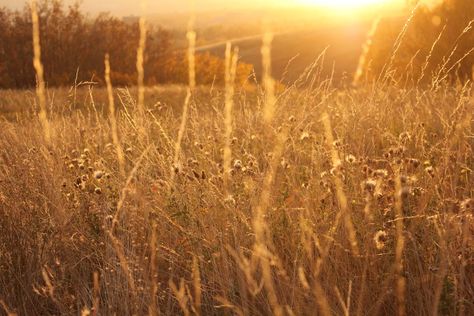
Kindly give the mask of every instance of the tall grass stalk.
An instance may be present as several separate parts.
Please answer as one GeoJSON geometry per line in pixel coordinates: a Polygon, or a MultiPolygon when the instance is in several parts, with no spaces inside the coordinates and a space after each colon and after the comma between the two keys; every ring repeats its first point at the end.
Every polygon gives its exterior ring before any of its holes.
{"type": "Polygon", "coordinates": [[[238,48],[235,48],[233,54],[231,48],[231,44],[229,41],[226,46],[225,59],[225,107],[224,112],[225,134],[225,144],[223,156],[224,178],[223,176],[226,194],[229,194],[229,182],[231,165],[232,155],[231,143],[232,139],[232,126],[233,122],[232,117],[232,113],[234,101],[235,86],[234,88],[238,57],[238,48]]]}
{"type": "Polygon", "coordinates": [[[265,100],[264,104],[263,113],[264,121],[268,123],[272,121],[274,116],[276,103],[275,90],[275,81],[272,75],[272,64],[271,47],[273,39],[273,33],[266,29],[263,36],[263,41],[261,50],[262,58],[262,64],[263,70],[262,79],[263,85],[265,92],[265,100]]]}
{"type": "Polygon", "coordinates": [[[123,150],[120,141],[118,133],[118,127],[116,117],[114,96],[113,93],[113,89],[110,75],[111,75],[110,59],[109,54],[106,54],[104,63],[105,65],[105,79],[107,88],[107,92],[109,104],[109,118],[111,126],[111,131],[113,143],[115,147],[117,158],[119,165],[120,174],[125,177],[125,159],[123,150]]]}
{"type": "Polygon", "coordinates": [[[48,144],[51,142],[51,133],[50,124],[47,116],[46,93],[44,77],[44,70],[43,65],[41,59],[41,54],[40,31],[39,18],[37,8],[37,0],[32,0],[31,3],[32,28],[33,38],[33,44],[34,56],[33,63],[36,73],[36,81],[37,79],[36,92],[37,96],[39,105],[39,120],[42,125],[45,139],[48,144]]]}
{"type": "Polygon", "coordinates": [[[359,256],[360,253],[358,245],[356,231],[352,220],[352,216],[351,211],[348,205],[347,198],[344,192],[342,179],[340,177],[340,169],[342,165],[342,161],[339,156],[338,152],[334,145],[334,138],[332,132],[331,124],[328,113],[324,113],[322,119],[324,126],[327,143],[330,148],[331,152],[331,159],[333,167],[335,171],[334,180],[336,191],[336,195],[340,209],[340,213],[344,221],[348,236],[351,247],[352,252],[354,256],[359,256]]]}
{"type": "Polygon", "coordinates": [[[406,280],[404,276],[404,266],[403,257],[405,245],[404,226],[403,217],[404,219],[403,208],[403,200],[405,197],[405,193],[401,181],[400,169],[397,169],[395,180],[395,208],[396,230],[396,235],[395,258],[394,268],[396,276],[396,292],[398,303],[398,315],[402,316],[406,315],[406,280]]]}
{"type": "Polygon", "coordinates": [[[136,65],[138,77],[137,79],[138,97],[138,110],[140,117],[144,118],[145,112],[145,107],[144,102],[145,95],[144,78],[145,74],[144,63],[144,55],[146,47],[147,31],[147,24],[146,19],[144,15],[146,5],[144,0],[142,0],[141,4],[143,13],[139,20],[139,26],[140,34],[139,45],[137,51],[137,60],[136,65]]]}

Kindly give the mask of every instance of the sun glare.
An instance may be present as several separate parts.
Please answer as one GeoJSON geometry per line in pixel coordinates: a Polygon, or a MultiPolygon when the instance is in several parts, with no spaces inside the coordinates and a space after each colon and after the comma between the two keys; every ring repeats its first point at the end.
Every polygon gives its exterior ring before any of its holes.
{"type": "Polygon", "coordinates": [[[338,9],[350,9],[359,8],[371,5],[388,3],[391,0],[299,0],[304,4],[331,8],[338,9]]]}

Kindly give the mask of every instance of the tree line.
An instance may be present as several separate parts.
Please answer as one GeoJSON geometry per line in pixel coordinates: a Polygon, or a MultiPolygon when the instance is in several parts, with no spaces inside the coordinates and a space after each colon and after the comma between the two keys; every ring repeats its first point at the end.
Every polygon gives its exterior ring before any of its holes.
{"type": "MultiPolygon", "coordinates": [[[[136,53],[139,42],[139,20],[125,20],[106,13],[91,17],[85,14],[78,3],[66,7],[61,0],[40,0],[38,7],[40,21],[42,60],[45,70],[45,80],[49,86],[67,86],[79,82],[89,81],[102,82],[104,75],[104,56],[109,53],[112,70],[111,75],[114,85],[132,85],[136,83],[136,53]]],[[[36,80],[33,64],[32,24],[30,8],[27,4],[22,10],[11,10],[0,7],[0,88],[9,88],[16,89],[34,87],[36,80]]],[[[145,81],[148,85],[168,83],[186,83],[188,79],[187,61],[185,52],[175,47],[171,33],[160,27],[148,25],[147,32],[147,43],[145,53],[145,81]]],[[[224,83],[224,73],[225,61],[208,53],[196,55],[197,84],[224,83]]],[[[252,70],[251,65],[240,63],[238,69],[238,81],[244,81],[252,70]]]]}
{"type": "Polygon", "coordinates": [[[473,79],[474,53],[474,5],[472,0],[445,0],[434,6],[425,5],[421,2],[411,0],[413,12],[410,19],[402,18],[387,18],[380,22],[371,40],[367,58],[366,72],[370,77],[379,77],[381,73],[400,82],[415,84],[431,84],[440,79],[459,80],[463,81],[473,79]]]}

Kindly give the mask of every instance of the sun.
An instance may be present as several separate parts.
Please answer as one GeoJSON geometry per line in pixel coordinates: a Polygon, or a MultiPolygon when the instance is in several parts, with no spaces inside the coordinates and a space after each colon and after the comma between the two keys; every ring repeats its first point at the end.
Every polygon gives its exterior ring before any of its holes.
{"type": "Polygon", "coordinates": [[[337,9],[350,9],[359,8],[372,5],[381,4],[385,4],[391,0],[299,0],[302,4],[310,5],[326,7],[337,9]]]}

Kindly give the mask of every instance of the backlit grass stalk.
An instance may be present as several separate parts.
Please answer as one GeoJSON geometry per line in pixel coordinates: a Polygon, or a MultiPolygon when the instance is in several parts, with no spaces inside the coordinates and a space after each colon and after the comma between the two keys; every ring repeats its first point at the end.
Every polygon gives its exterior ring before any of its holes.
{"type": "Polygon", "coordinates": [[[37,0],[32,0],[31,3],[32,28],[34,57],[33,63],[36,73],[36,77],[37,81],[36,90],[39,106],[39,119],[44,131],[44,137],[47,143],[51,143],[51,131],[50,126],[47,115],[47,110],[45,88],[44,73],[44,69],[41,60],[40,28],[39,23],[39,18],[37,10],[37,0]]]}
{"type": "Polygon", "coordinates": [[[18,316],[18,314],[12,311],[4,301],[0,299],[0,305],[3,309],[7,316],[18,316]]]}
{"type": "Polygon", "coordinates": [[[333,167],[336,171],[335,177],[333,177],[335,185],[336,191],[336,195],[340,209],[340,213],[344,221],[345,226],[347,231],[350,244],[353,255],[358,256],[360,252],[359,253],[359,249],[356,235],[356,231],[354,225],[352,221],[352,216],[350,208],[348,206],[347,198],[344,192],[343,187],[343,183],[339,175],[340,169],[342,162],[340,158],[337,150],[334,145],[334,140],[332,132],[331,123],[329,117],[327,113],[325,113],[322,118],[325,130],[325,134],[328,145],[331,151],[331,159],[333,167]]]}
{"type": "Polygon", "coordinates": [[[115,147],[118,161],[119,163],[119,169],[122,176],[125,176],[125,160],[123,150],[119,140],[118,132],[118,128],[116,119],[115,108],[115,103],[113,93],[113,89],[110,76],[111,72],[109,54],[106,54],[105,59],[105,78],[107,89],[108,98],[109,104],[109,118],[111,126],[111,131],[113,143],[115,147]]]}
{"type": "Polygon", "coordinates": [[[272,67],[271,46],[273,39],[273,35],[270,31],[266,30],[263,36],[263,42],[261,50],[262,58],[263,75],[262,79],[263,85],[265,92],[265,100],[264,104],[263,113],[264,120],[267,124],[272,121],[275,111],[276,100],[275,93],[275,81],[272,76],[272,67]]]}
{"type": "Polygon", "coordinates": [[[193,257],[192,274],[193,279],[194,295],[194,311],[197,316],[201,315],[202,295],[201,282],[201,278],[198,258],[195,256],[193,257]]]}
{"type": "Polygon", "coordinates": [[[474,24],[474,20],[471,20],[464,29],[461,33],[456,39],[454,43],[454,46],[450,53],[450,55],[445,59],[443,64],[440,67],[438,72],[436,76],[433,76],[433,84],[432,88],[435,89],[439,86],[439,83],[446,77],[440,78],[443,73],[443,71],[446,75],[453,68],[450,68],[450,70],[446,71],[448,65],[451,61],[459,46],[459,42],[464,35],[466,34],[473,28],[474,24]]]}
{"type": "Polygon", "coordinates": [[[95,271],[93,275],[93,282],[94,286],[93,297],[93,311],[92,315],[97,316],[101,314],[99,314],[100,298],[100,287],[99,272],[95,271]]]}
{"type": "Polygon", "coordinates": [[[406,280],[403,274],[404,267],[403,260],[403,255],[405,244],[404,230],[403,215],[403,189],[402,185],[401,180],[400,170],[397,170],[395,177],[395,206],[396,228],[396,238],[395,259],[394,268],[396,276],[396,293],[398,304],[398,315],[401,316],[406,315],[406,303],[405,299],[406,291],[406,280]]]}
{"type": "Polygon", "coordinates": [[[188,45],[188,50],[187,54],[188,58],[188,66],[189,84],[183,108],[183,111],[180,125],[176,142],[175,143],[173,163],[171,167],[170,182],[170,189],[172,189],[174,181],[176,168],[180,169],[179,168],[179,163],[181,151],[181,146],[182,142],[185,132],[190,102],[196,86],[195,58],[196,34],[193,30],[193,22],[190,22],[189,29],[187,33],[188,45]]]}
{"type": "MultiPolygon", "coordinates": [[[[140,117],[143,117],[145,113],[144,99],[145,99],[144,74],[145,70],[144,69],[144,53],[146,48],[147,26],[145,16],[141,16],[139,22],[140,36],[139,45],[137,51],[137,60],[136,65],[138,77],[137,79],[138,95],[138,109],[140,117]]],[[[144,1],[142,1],[142,6],[144,6],[144,1]]]]}
{"type": "Polygon", "coordinates": [[[397,37],[397,38],[394,44],[394,48],[389,60],[390,61],[386,64],[385,64],[380,74],[383,78],[385,81],[390,76],[390,72],[392,68],[397,54],[402,44],[409,27],[420,5],[421,1],[418,1],[415,6],[414,6],[412,11],[406,22],[403,26],[401,31],[397,37]]]}
{"type": "Polygon", "coordinates": [[[158,244],[157,237],[157,224],[154,220],[151,229],[152,229],[150,241],[150,277],[151,282],[150,293],[150,301],[148,311],[149,316],[155,316],[160,314],[157,308],[157,303],[156,298],[158,294],[158,289],[159,289],[158,285],[157,256],[157,248],[158,244]]]}
{"type": "Polygon", "coordinates": [[[367,39],[363,47],[363,50],[361,55],[359,59],[358,66],[355,73],[353,81],[353,84],[356,85],[360,83],[362,76],[366,73],[368,69],[367,68],[369,53],[371,49],[373,43],[373,39],[377,31],[380,22],[380,18],[377,18],[373,23],[371,29],[367,35],[367,39]]]}
{"type": "Polygon", "coordinates": [[[224,112],[225,130],[225,144],[223,156],[224,168],[224,185],[226,193],[229,194],[229,181],[230,177],[229,173],[231,168],[232,151],[231,146],[232,126],[233,122],[232,117],[232,111],[234,103],[233,98],[234,98],[235,88],[234,86],[236,74],[238,55],[238,48],[235,48],[233,54],[231,50],[231,44],[229,41],[226,46],[225,61],[225,108],[224,112]]]}
{"type": "Polygon", "coordinates": [[[446,23],[443,28],[440,32],[437,38],[434,42],[431,48],[429,53],[426,58],[421,70],[421,74],[417,82],[417,85],[418,87],[425,76],[426,71],[428,67],[430,60],[433,54],[435,48],[439,42],[446,29],[446,25],[447,27],[446,23]]]}
{"type": "Polygon", "coordinates": [[[267,210],[271,203],[271,198],[272,188],[280,159],[283,153],[288,133],[288,129],[286,126],[279,134],[276,140],[273,152],[273,157],[270,163],[269,169],[265,176],[262,187],[262,191],[259,202],[254,212],[253,226],[255,234],[255,239],[254,252],[259,257],[262,269],[263,280],[264,286],[268,296],[269,302],[272,308],[274,315],[283,315],[283,309],[279,302],[278,297],[276,293],[269,256],[271,255],[268,246],[271,242],[269,235],[268,227],[265,218],[267,210]]]}

